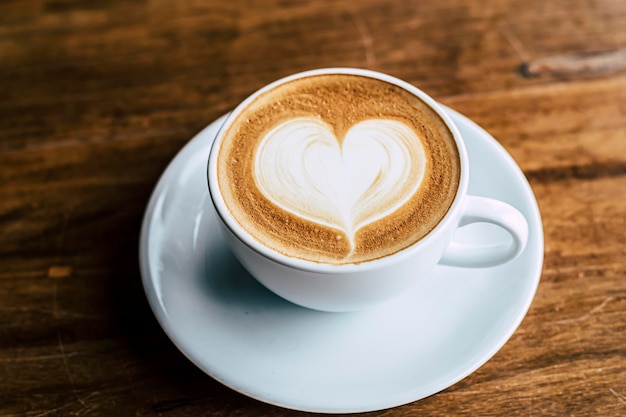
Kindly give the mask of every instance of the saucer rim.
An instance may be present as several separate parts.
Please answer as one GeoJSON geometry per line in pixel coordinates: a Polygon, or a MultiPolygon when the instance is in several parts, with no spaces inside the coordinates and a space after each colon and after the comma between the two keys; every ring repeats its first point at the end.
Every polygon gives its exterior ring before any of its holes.
{"type": "Polygon", "coordinates": [[[181,353],[196,366],[210,377],[233,390],[256,400],[284,408],[302,411],[333,414],[342,413],[366,412],[387,409],[416,401],[437,393],[455,384],[480,368],[502,348],[518,328],[525,317],[535,296],[542,272],[544,256],[544,237],[540,211],[531,187],[517,163],[501,144],[480,126],[462,114],[440,103],[441,107],[447,112],[459,130],[464,131],[459,125],[464,123],[498,152],[498,157],[506,159],[506,163],[520,182],[519,192],[524,194],[523,200],[528,200],[533,219],[529,223],[532,232],[536,234],[538,256],[531,258],[533,267],[527,278],[529,290],[525,299],[511,323],[501,337],[494,339],[491,349],[486,349],[479,359],[469,362],[473,364],[454,378],[448,379],[434,386],[423,385],[412,391],[414,395],[406,394],[395,397],[389,397],[374,407],[369,406],[365,407],[298,406],[297,402],[280,401],[270,396],[264,396],[239,387],[228,378],[213,370],[188,353],[184,347],[185,343],[179,339],[176,329],[171,326],[167,311],[156,293],[156,285],[150,270],[148,245],[150,232],[150,225],[153,218],[155,205],[164,188],[172,179],[171,171],[181,156],[189,153],[190,149],[213,139],[205,137],[209,131],[224,122],[227,115],[222,116],[205,127],[180,149],[164,170],[153,191],[145,211],[141,227],[139,251],[141,277],[144,290],[152,311],[164,332],[181,353]],[[426,395],[421,391],[427,391],[426,395]]]}

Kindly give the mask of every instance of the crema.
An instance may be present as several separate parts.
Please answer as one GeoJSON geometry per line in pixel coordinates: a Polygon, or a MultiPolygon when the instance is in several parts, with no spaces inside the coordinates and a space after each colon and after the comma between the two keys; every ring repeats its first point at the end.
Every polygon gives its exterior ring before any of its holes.
{"type": "Polygon", "coordinates": [[[455,198],[460,178],[460,160],[453,135],[438,114],[418,97],[394,84],[365,76],[345,74],[325,74],[305,77],[280,84],[254,98],[226,126],[217,157],[218,183],[226,205],[235,220],[256,240],[267,247],[287,256],[319,263],[336,264],[362,263],[391,255],[417,242],[430,232],[444,217],[455,198]]]}

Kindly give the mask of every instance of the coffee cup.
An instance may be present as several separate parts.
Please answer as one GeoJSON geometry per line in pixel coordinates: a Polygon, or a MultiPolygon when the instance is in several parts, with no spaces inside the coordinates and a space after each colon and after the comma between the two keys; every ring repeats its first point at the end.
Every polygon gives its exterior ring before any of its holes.
{"type": "Polygon", "coordinates": [[[459,267],[490,267],[510,261],[522,252],[528,239],[528,224],[521,212],[505,202],[468,194],[469,166],[465,144],[456,126],[435,100],[411,84],[382,73],[353,68],[327,68],[299,73],[269,84],[247,98],[228,115],[214,141],[208,161],[208,186],[223,235],[235,255],[252,276],[273,292],[295,304],[314,309],[334,312],[359,310],[383,303],[404,293],[429,274],[438,263],[459,267]],[[489,223],[504,229],[511,237],[509,245],[484,246],[454,239],[454,232],[460,227],[479,222],[489,223]]]}

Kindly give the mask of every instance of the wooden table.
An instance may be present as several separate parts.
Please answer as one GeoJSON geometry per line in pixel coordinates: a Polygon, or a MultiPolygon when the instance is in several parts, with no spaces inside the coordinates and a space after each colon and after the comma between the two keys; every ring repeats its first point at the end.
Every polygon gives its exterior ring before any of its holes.
{"type": "Polygon", "coordinates": [[[284,75],[316,67],[349,66],[380,70],[414,83],[445,104],[472,118],[496,137],[522,167],[538,199],[545,231],[545,263],[537,295],[524,321],[505,347],[475,373],[437,395],[375,415],[474,416],[626,416],[626,1],[531,0],[349,1],[118,0],[10,0],[0,3],[0,415],[6,416],[186,416],[191,415],[288,416],[301,414],[261,403],[223,387],[189,363],[167,338],[150,311],[141,286],[137,257],[140,222],[151,191],[167,163],[193,135],[256,89],[284,75]]]}

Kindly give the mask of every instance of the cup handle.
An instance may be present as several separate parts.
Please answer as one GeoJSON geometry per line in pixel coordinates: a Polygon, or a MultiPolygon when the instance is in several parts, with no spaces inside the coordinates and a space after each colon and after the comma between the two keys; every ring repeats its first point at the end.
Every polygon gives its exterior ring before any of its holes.
{"type": "Polygon", "coordinates": [[[481,222],[494,224],[506,230],[512,236],[512,241],[507,244],[481,245],[462,242],[453,239],[445,251],[439,263],[443,265],[466,267],[484,267],[495,266],[512,260],[524,250],[528,239],[528,224],[524,216],[516,209],[510,205],[501,201],[485,197],[466,195],[466,204],[459,223],[459,227],[481,222]]]}

